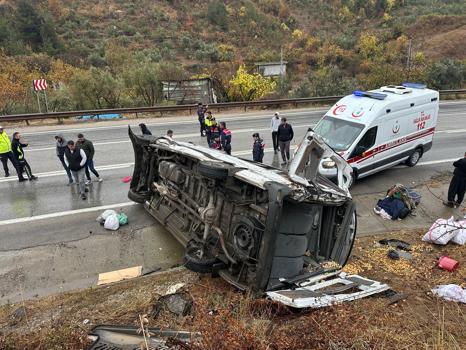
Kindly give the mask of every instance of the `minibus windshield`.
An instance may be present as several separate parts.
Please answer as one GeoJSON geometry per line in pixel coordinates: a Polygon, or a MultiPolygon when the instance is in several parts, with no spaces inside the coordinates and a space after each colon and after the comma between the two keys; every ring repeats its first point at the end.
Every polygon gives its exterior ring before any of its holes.
{"type": "Polygon", "coordinates": [[[336,151],[346,151],[352,144],[364,128],[363,124],[356,123],[328,116],[324,116],[316,126],[315,125],[314,131],[323,138],[326,143],[336,151]]]}

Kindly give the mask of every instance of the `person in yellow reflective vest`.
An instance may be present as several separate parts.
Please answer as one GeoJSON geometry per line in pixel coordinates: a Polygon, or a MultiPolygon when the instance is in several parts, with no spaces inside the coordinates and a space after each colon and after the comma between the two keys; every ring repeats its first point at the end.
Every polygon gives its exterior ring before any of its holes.
{"type": "Polygon", "coordinates": [[[26,160],[24,156],[24,152],[23,147],[27,147],[28,143],[21,140],[21,135],[18,131],[13,134],[12,144],[11,142],[12,147],[12,151],[14,155],[16,161],[19,167],[21,174],[25,171],[27,176],[29,180],[35,180],[38,178],[33,175],[30,166],[26,160]]]}
{"type": "Polygon", "coordinates": [[[211,111],[207,111],[206,113],[205,122],[205,128],[207,143],[210,148],[211,142],[211,128],[213,123],[212,123],[215,118],[213,118],[211,111]]]}
{"type": "Polygon", "coordinates": [[[15,168],[20,182],[27,180],[22,176],[22,172],[20,172],[19,167],[17,163],[13,154],[12,149],[11,142],[8,136],[4,130],[2,126],[0,126],[0,159],[3,165],[3,168],[5,173],[5,177],[10,177],[8,166],[8,160],[10,160],[15,168]]]}

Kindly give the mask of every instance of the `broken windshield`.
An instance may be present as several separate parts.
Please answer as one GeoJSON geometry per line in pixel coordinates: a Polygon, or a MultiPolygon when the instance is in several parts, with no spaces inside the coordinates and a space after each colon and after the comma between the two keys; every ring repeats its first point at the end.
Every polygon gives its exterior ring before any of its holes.
{"type": "Polygon", "coordinates": [[[326,143],[336,151],[344,151],[348,149],[364,128],[363,124],[356,123],[327,116],[323,117],[313,130],[323,138],[326,143]]]}

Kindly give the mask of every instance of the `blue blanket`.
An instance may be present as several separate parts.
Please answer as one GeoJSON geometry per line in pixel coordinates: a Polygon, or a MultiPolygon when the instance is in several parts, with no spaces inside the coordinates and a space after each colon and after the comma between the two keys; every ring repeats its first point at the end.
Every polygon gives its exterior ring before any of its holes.
{"type": "Polygon", "coordinates": [[[379,200],[377,204],[380,208],[384,209],[392,218],[394,220],[395,220],[401,217],[402,218],[406,217],[406,211],[407,209],[405,205],[402,200],[395,198],[391,197],[387,197],[382,200],[379,200]]]}

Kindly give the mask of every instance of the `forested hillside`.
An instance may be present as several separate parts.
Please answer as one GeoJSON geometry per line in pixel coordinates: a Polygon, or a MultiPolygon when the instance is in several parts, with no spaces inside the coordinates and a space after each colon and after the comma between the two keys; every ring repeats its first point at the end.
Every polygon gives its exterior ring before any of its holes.
{"type": "Polygon", "coordinates": [[[293,96],[298,97],[346,93],[356,88],[368,89],[405,80],[425,82],[436,89],[464,88],[466,68],[466,2],[450,0],[243,0],[155,0],[0,0],[0,113],[35,112],[37,108],[31,79],[46,78],[52,88],[48,90],[50,110],[152,105],[163,102],[160,80],[207,76],[213,79],[219,100],[224,101],[293,96]],[[281,51],[289,65],[286,79],[274,81],[252,77],[255,62],[280,60],[281,51]]]}

